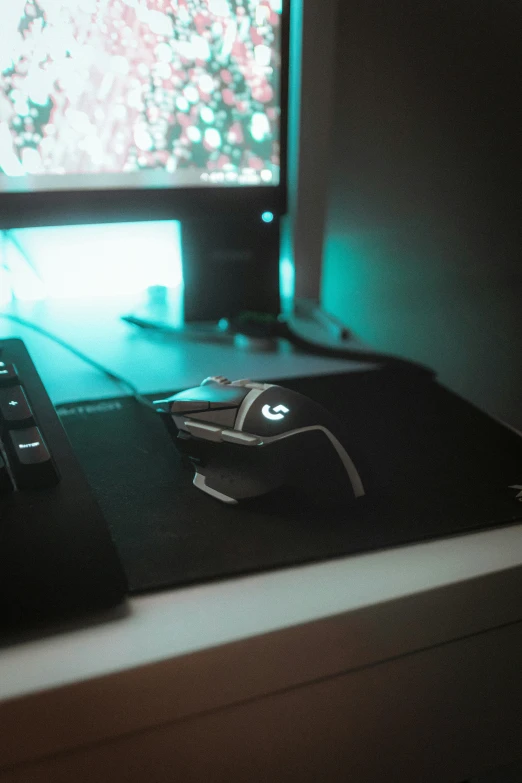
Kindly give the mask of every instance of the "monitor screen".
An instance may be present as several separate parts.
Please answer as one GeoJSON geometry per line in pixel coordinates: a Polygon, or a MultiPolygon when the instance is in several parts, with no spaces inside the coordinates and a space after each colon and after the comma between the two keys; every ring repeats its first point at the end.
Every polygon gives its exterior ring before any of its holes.
{"type": "Polygon", "coordinates": [[[280,183],[282,0],[3,0],[0,4],[0,193],[151,188],[191,188],[276,186],[280,183]]]}

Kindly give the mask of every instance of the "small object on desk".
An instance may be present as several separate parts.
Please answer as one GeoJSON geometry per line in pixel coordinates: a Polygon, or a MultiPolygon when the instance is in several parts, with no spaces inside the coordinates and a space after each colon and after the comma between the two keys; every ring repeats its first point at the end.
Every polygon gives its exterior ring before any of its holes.
{"type": "Polygon", "coordinates": [[[222,376],[215,376],[205,380],[201,386],[185,391],[166,400],[155,402],[156,409],[163,416],[179,450],[191,461],[195,471],[194,486],[223,503],[229,504],[264,495],[283,486],[290,486],[310,495],[319,504],[341,504],[366,495],[363,483],[350,453],[349,438],[341,423],[323,407],[297,392],[274,385],[243,380],[231,382],[222,376]],[[201,410],[204,400],[208,410],[201,410]]]}

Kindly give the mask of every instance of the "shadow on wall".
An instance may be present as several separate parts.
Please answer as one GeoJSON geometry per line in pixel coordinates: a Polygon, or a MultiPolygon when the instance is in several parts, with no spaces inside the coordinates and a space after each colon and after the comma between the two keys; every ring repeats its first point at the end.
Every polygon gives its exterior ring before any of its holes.
{"type": "Polygon", "coordinates": [[[522,10],[500,0],[496,3],[416,3],[400,0],[392,5],[382,0],[357,0],[340,6],[337,53],[337,101],[332,157],[332,174],[323,284],[323,304],[376,347],[416,358],[436,367],[445,383],[494,414],[522,427],[522,176],[519,149],[522,139],[522,52],[518,43],[522,27],[522,10]]]}

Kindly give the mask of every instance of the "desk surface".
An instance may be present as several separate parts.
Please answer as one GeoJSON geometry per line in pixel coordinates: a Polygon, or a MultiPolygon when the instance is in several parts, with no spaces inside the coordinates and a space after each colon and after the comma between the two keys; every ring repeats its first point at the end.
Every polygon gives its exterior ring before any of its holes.
{"type": "MultiPolygon", "coordinates": [[[[225,374],[229,377],[281,378],[342,372],[360,366],[355,363],[297,353],[287,344],[281,344],[277,352],[249,352],[226,345],[181,341],[175,337],[141,330],[122,321],[119,316],[132,310],[133,300],[124,297],[92,300],[56,300],[51,303],[19,303],[11,312],[37,324],[65,340],[109,369],[134,383],[143,394],[197,386],[208,375],[225,374]]],[[[0,318],[0,337],[19,337],[24,340],[55,404],[119,396],[126,393],[121,387],[61,347],[27,328],[0,318]]],[[[307,327],[313,333],[319,327],[307,327]]]]}
{"type": "MultiPolygon", "coordinates": [[[[78,628],[56,629],[44,637],[19,639],[0,650],[0,708],[6,718],[16,713],[17,728],[0,755],[13,763],[24,758],[24,732],[29,731],[35,695],[46,691],[47,709],[60,710],[68,693],[78,699],[78,687],[101,688],[93,701],[102,713],[104,700],[136,685],[135,671],[148,672],[140,682],[140,705],[128,709],[115,731],[127,731],[146,726],[150,716],[145,705],[158,712],[157,693],[165,690],[165,677],[149,675],[177,662],[168,679],[174,697],[162,706],[162,719],[168,720],[202,710],[356,668],[520,620],[522,613],[519,597],[522,584],[522,525],[464,536],[132,599],[121,615],[78,628]],[[196,674],[203,661],[208,688],[195,694],[182,682],[196,674]],[[288,655],[302,651],[304,645],[308,652],[294,667],[287,666],[288,655]],[[229,676],[237,656],[239,668],[232,687],[229,676]],[[342,632],[345,642],[332,644],[342,632]]],[[[119,321],[117,315],[127,309],[126,301],[105,301],[26,306],[18,312],[64,338],[111,369],[131,379],[145,393],[193,385],[209,374],[262,378],[341,372],[354,366],[347,362],[299,355],[283,345],[278,352],[246,354],[225,346],[189,344],[136,331],[119,321]]],[[[22,327],[0,320],[0,337],[21,337],[26,343],[54,402],[102,398],[121,393],[113,383],[54,344],[22,327]]],[[[105,721],[89,727],[80,723],[59,740],[40,725],[39,752],[51,752],[88,735],[97,740],[111,732],[105,721]]]]}

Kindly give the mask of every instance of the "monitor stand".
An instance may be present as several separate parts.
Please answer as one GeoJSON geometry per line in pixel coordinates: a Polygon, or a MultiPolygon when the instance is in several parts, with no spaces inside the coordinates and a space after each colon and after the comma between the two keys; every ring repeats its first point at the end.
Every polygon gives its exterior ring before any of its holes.
{"type": "MultiPolygon", "coordinates": [[[[278,317],[281,311],[280,288],[280,219],[274,215],[266,223],[259,215],[229,219],[221,216],[186,221],[182,225],[182,252],[184,287],[181,319],[179,302],[169,301],[169,292],[160,286],[149,289],[148,300],[143,307],[124,317],[126,321],[145,328],[174,332],[181,337],[206,341],[231,342],[238,338],[229,325],[241,314],[247,312],[261,313],[274,318],[278,317]]],[[[271,340],[253,338],[246,346],[263,350],[271,346],[271,340]]]]}
{"type": "Polygon", "coordinates": [[[182,223],[182,244],[184,283],[184,319],[186,324],[204,321],[218,321],[222,318],[233,318],[245,311],[263,312],[278,315],[280,311],[279,280],[280,248],[280,220],[275,215],[271,222],[265,223],[258,214],[251,217],[242,216],[236,219],[210,218],[182,223]]]}
{"type": "Polygon", "coordinates": [[[149,288],[147,302],[132,314],[124,316],[124,320],[139,327],[157,331],[174,333],[182,339],[233,344],[243,349],[263,351],[277,349],[278,339],[270,335],[272,323],[281,316],[282,303],[286,318],[298,323],[303,327],[311,326],[314,333],[323,332],[325,341],[331,342],[333,348],[345,347],[353,338],[348,328],[339,320],[323,311],[318,302],[310,300],[292,300],[289,307],[286,298],[283,304],[280,293],[281,221],[276,215],[268,223],[256,215],[252,217],[241,216],[232,220],[221,217],[188,221],[182,224],[182,251],[184,284],[183,301],[180,308],[179,295],[172,294],[172,301],[166,288],[160,287],[149,288]],[[242,330],[245,320],[238,326],[238,315],[254,314],[248,321],[248,328],[242,330]]]}

